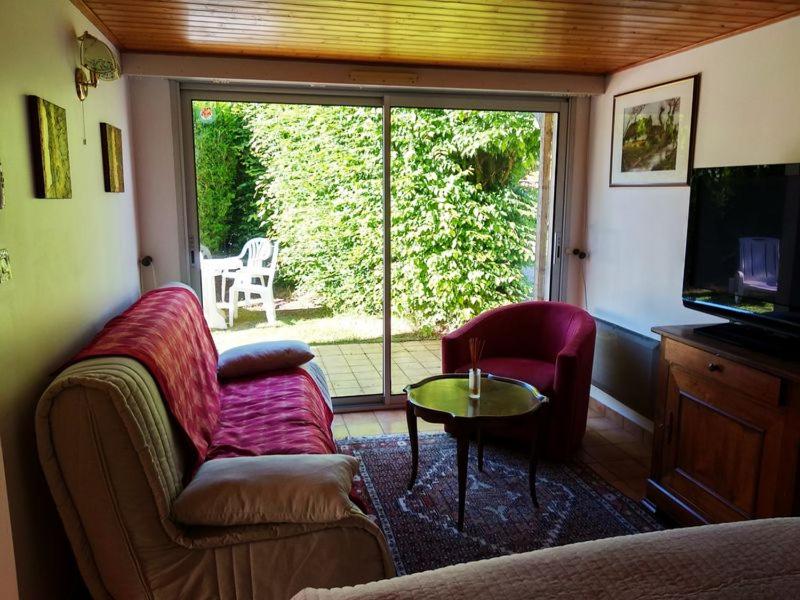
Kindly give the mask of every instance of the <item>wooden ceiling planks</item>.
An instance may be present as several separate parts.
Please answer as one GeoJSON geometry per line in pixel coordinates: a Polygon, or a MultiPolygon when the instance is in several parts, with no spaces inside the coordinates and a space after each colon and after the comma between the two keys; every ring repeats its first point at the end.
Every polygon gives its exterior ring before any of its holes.
{"type": "Polygon", "coordinates": [[[73,0],[123,51],[335,60],[389,64],[489,68],[535,71],[553,71],[603,74],[799,14],[800,0],[781,2],[753,0],[695,0],[688,2],[650,0],[276,0],[73,0]]]}

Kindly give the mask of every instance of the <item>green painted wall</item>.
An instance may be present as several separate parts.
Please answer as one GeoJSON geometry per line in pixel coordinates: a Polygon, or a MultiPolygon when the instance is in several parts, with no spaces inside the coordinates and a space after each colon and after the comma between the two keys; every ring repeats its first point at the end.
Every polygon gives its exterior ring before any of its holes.
{"type": "MultiPolygon", "coordinates": [[[[103,83],[91,92],[85,105],[87,144],[83,146],[81,106],[74,92],[73,75],[77,62],[76,36],[86,30],[99,34],[68,0],[1,0],[0,21],[0,158],[5,176],[6,206],[0,213],[0,248],[9,252],[13,278],[0,286],[0,431],[20,597],[27,598],[62,598],[77,578],[61,527],[39,468],[32,423],[36,402],[54,370],[84,344],[108,318],[132,302],[139,293],[136,231],[126,81],[103,83]],[[71,163],[72,199],[48,200],[34,199],[25,95],[36,94],[66,109],[71,163]],[[111,123],[123,131],[125,194],[104,193],[99,131],[100,121],[111,123]]],[[[7,561],[8,540],[0,539],[0,562],[7,561]]],[[[0,581],[0,596],[9,597],[6,590],[0,581]]]]}

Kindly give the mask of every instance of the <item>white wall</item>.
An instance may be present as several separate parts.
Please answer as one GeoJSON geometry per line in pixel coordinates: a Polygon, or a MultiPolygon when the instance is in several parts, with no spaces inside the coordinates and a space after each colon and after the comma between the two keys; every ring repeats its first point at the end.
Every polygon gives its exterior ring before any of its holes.
{"type": "MultiPolygon", "coordinates": [[[[17,575],[21,598],[65,598],[78,580],[64,534],[39,467],[34,436],[34,407],[51,374],[89,339],[107,319],[136,299],[139,290],[129,119],[126,81],[103,83],[91,91],[85,104],[87,145],[82,144],[81,104],[76,97],[73,78],[77,59],[76,36],[86,31],[100,35],[67,0],[3,0],[0,34],[0,156],[5,175],[6,207],[0,211],[0,247],[9,250],[14,279],[0,285],[0,428],[17,575]],[[66,109],[73,194],[72,199],[47,200],[34,198],[25,94],[35,94],[66,109]],[[122,128],[126,193],[104,193],[99,131],[101,120],[122,128]]],[[[0,584],[0,597],[10,597],[2,587],[10,582],[4,579],[0,584]]],[[[0,539],[0,553],[9,540],[0,539]]],[[[0,537],[6,531],[0,521],[0,537]]]]}
{"type": "Polygon", "coordinates": [[[592,99],[587,226],[590,257],[585,266],[589,308],[595,315],[647,335],[654,325],[710,322],[715,319],[681,307],[681,295],[689,197],[689,187],[647,188],[609,188],[610,143],[613,95],[701,72],[694,167],[772,163],[800,162],[800,120],[798,112],[800,93],[800,17],[784,21],[615,74],[608,79],[606,94],[592,99]]]}
{"type": "Polygon", "coordinates": [[[136,194],[140,249],[142,256],[148,255],[153,258],[153,266],[141,269],[142,288],[148,290],[170,281],[187,281],[188,274],[181,271],[181,238],[185,235],[183,207],[179,202],[179,187],[182,183],[181,161],[176,154],[176,133],[178,124],[173,122],[171,83],[166,79],[151,77],[129,77],[131,107],[131,124],[134,135],[133,144],[134,162],[136,166],[136,194]]]}

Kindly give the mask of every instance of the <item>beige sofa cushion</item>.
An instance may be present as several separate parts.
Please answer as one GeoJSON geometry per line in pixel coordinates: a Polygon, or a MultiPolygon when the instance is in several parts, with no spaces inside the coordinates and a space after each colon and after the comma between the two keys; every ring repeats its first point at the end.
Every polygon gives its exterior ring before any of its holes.
{"type": "Polygon", "coordinates": [[[220,458],[204,463],[194,478],[173,503],[173,516],[179,522],[189,525],[224,526],[272,523],[316,523],[336,521],[360,512],[349,499],[352,480],[358,469],[358,461],[351,456],[335,455],[277,455],[253,457],[220,458]]]}

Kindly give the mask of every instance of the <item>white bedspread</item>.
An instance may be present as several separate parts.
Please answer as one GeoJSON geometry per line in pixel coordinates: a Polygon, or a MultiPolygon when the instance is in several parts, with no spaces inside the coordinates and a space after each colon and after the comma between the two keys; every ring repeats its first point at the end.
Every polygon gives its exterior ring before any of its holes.
{"type": "Polygon", "coordinates": [[[786,518],[680,529],[593,541],[459,565],[354,587],[329,590],[306,589],[295,596],[293,600],[460,600],[527,600],[588,598],[594,600],[691,598],[695,599],[800,599],[800,518],[786,518]]]}

